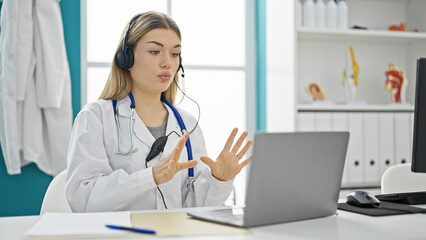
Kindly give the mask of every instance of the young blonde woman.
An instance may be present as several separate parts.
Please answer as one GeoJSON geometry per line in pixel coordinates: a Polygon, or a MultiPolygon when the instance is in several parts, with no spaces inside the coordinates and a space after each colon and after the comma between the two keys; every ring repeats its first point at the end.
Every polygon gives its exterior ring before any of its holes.
{"type": "Polygon", "coordinates": [[[70,142],[68,157],[68,171],[66,195],[72,210],[76,212],[87,212],[156,209],[222,205],[231,192],[234,177],[251,161],[251,157],[242,159],[253,143],[249,140],[243,145],[248,133],[244,131],[235,142],[238,129],[232,131],[222,151],[215,161],[207,157],[203,134],[196,119],[189,113],[173,106],[179,82],[179,72],[183,70],[181,63],[181,36],[179,28],[173,20],[165,14],[156,12],[146,12],[135,16],[129,22],[124,31],[116,51],[108,80],[99,100],[86,105],[76,117],[70,142]]]}

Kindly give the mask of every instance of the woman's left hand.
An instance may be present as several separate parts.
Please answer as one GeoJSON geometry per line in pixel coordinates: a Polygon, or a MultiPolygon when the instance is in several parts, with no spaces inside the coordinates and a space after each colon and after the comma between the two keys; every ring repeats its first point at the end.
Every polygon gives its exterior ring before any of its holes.
{"type": "Polygon", "coordinates": [[[246,165],[250,163],[252,156],[244,160],[240,164],[240,161],[249,149],[253,142],[252,140],[248,140],[244,147],[240,150],[241,146],[248,134],[248,131],[243,132],[233,147],[232,146],[234,142],[235,136],[237,135],[238,129],[234,128],[229,137],[222,151],[215,162],[213,160],[206,156],[201,157],[200,159],[211,168],[212,175],[217,179],[221,181],[227,181],[233,179],[246,165]]]}

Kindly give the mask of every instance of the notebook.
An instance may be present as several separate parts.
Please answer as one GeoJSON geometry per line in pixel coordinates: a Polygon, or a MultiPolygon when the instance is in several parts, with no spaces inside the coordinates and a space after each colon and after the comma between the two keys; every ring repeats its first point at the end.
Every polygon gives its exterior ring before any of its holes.
{"type": "Polygon", "coordinates": [[[194,218],[242,227],[250,227],[301,220],[329,216],[336,213],[338,199],[349,137],[349,132],[294,132],[290,133],[260,133],[255,136],[252,162],[249,169],[248,186],[246,193],[246,206],[241,209],[231,209],[212,211],[189,212],[188,215],[194,218]]]}

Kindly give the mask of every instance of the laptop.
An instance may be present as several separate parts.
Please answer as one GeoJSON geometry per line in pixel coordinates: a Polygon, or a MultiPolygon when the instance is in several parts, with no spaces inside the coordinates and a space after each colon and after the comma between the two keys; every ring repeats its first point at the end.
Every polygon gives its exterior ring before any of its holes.
{"type": "Polygon", "coordinates": [[[236,208],[228,209],[188,212],[189,216],[198,219],[241,227],[250,227],[330,216],[336,213],[349,136],[349,132],[294,132],[290,133],[258,133],[254,139],[253,159],[249,170],[248,185],[246,192],[246,205],[241,209],[236,208]]]}

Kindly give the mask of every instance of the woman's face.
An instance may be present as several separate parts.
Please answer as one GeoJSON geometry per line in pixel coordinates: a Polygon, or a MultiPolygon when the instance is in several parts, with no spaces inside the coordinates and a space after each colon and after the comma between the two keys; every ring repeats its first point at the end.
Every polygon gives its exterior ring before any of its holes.
{"type": "Polygon", "coordinates": [[[173,80],[179,66],[179,56],[181,49],[180,40],[177,34],[172,29],[154,29],[147,33],[138,41],[134,50],[134,64],[129,71],[132,78],[132,91],[139,91],[152,94],[158,94],[167,90],[173,80]]]}

